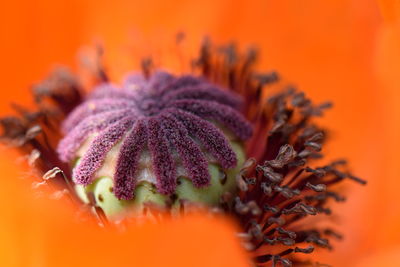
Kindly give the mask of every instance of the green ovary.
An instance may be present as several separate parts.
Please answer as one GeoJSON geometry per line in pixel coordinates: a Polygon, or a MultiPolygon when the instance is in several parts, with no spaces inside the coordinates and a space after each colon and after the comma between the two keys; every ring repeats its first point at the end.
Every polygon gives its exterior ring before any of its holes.
{"type": "Polygon", "coordinates": [[[170,204],[173,210],[180,210],[181,199],[193,203],[197,203],[209,206],[219,206],[220,198],[224,192],[234,192],[236,189],[236,181],[235,177],[243,164],[245,159],[245,152],[242,144],[237,142],[231,142],[232,147],[237,156],[238,162],[237,166],[232,169],[222,170],[218,164],[210,163],[208,167],[211,178],[210,185],[203,188],[195,188],[189,178],[180,176],[178,179],[178,185],[174,196],[168,196],[157,193],[155,186],[147,182],[142,182],[138,184],[134,192],[135,197],[131,200],[118,200],[113,193],[113,180],[109,177],[101,177],[97,179],[91,184],[85,187],[81,185],[75,185],[77,196],[86,204],[90,203],[88,195],[92,195],[96,206],[100,207],[108,218],[112,220],[122,218],[128,216],[135,216],[135,214],[141,214],[146,204],[150,204],[160,207],[165,207],[170,204]]]}

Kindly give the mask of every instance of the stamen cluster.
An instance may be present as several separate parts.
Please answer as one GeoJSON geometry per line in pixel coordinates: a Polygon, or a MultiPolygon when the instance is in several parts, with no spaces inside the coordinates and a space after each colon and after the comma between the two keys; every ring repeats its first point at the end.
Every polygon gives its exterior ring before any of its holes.
{"type": "Polygon", "coordinates": [[[322,116],[325,109],[332,107],[330,102],[315,105],[301,92],[290,86],[276,93],[269,93],[265,88],[276,86],[279,80],[277,73],[257,73],[252,69],[256,59],[256,52],[250,49],[246,55],[239,54],[234,45],[223,46],[215,53],[209,42],[204,42],[198,61],[194,62],[202,74],[217,83],[226,86],[231,90],[244,96],[246,105],[244,113],[255,129],[253,138],[249,141],[247,150],[250,157],[244,164],[236,179],[239,192],[234,195],[228,192],[222,197],[221,204],[225,212],[231,214],[238,219],[243,228],[242,237],[248,249],[254,253],[254,259],[258,266],[275,266],[280,263],[285,267],[290,267],[295,262],[296,266],[306,263],[295,257],[297,253],[313,253],[315,246],[331,249],[329,237],[341,239],[341,235],[329,228],[320,228],[315,224],[300,224],[305,218],[322,214],[329,215],[333,212],[328,206],[329,200],[343,202],[345,198],[331,189],[333,185],[349,179],[365,185],[365,181],[351,174],[347,169],[346,160],[336,160],[327,165],[318,166],[318,160],[323,157],[321,150],[326,137],[326,131],[313,123],[313,117],[322,116]]]}

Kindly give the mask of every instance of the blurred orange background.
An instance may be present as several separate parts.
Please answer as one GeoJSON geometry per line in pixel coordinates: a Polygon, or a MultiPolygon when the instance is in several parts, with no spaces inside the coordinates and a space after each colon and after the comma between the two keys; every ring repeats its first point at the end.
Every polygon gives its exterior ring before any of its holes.
{"type": "MultiPolygon", "coordinates": [[[[400,158],[398,154],[400,146],[400,1],[346,0],[250,0],[246,1],[228,0],[213,1],[155,0],[142,1],[114,0],[61,0],[3,1],[0,19],[0,52],[1,64],[0,115],[10,112],[9,103],[14,102],[30,105],[29,86],[43,78],[57,62],[77,70],[77,54],[84,47],[100,41],[104,45],[106,66],[116,80],[133,66],[140,56],[150,51],[168,59],[165,47],[170,47],[177,32],[184,31],[187,36],[187,50],[192,51],[206,34],[219,43],[233,40],[243,47],[254,44],[261,49],[260,70],[276,70],[287,80],[292,82],[318,102],[328,99],[336,104],[320,122],[332,131],[331,143],[324,148],[330,158],[344,157],[349,159],[354,173],[368,180],[368,187],[348,186],[348,203],[337,207],[341,217],[338,228],[345,236],[345,240],[337,245],[332,253],[319,255],[320,260],[338,266],[400,266],[400,219],[399,198],[400,158]]],[[[228,237],[232,227],[224,222],[201,221],[205,227],[199,227],[199,218],[193,218],[184,223],[171,223],[169,236],[160,239],[161,233],[149,226],[134,230],[126,237],[105,237],[104,241],[96,240],[96,233],[73,223],[67,218],[71,213],[57,212],[58,219],[42,210],[59,210],[54,203],[43,203],[29,197],[29,185],[20,179],[22,170],[15,162],[16,155],[1,147],[0,154],[0,168],[2,176],[0,191],[0,208],[3,213],[0,217],[0,266],[66,266],[86,264],[85,254],[95,257],[92,244],[107,261],[95,260],[97,266],[106,266],[121,253],[123,257],[136,257],[138,261],[125,261],[142,266],[159,266],[160,261],[147,252],[152,246],[165,245],[165,254],[176,253],[181,257],[178,261],[164,256],[163,266],[246,266],[246,260],[235,242],[228,237]],[[186,234],[200,231],[204,228],[205,234],[196,234],[198,247],[189,248],[181,244],[189,240],[186,234]],[[128,245],[130,237],[146,244],[142,248],[132,245],[136,253],[126,248],[120,249],[118,245],[128,245]],[[213,250],[221,246],[221,254],[210,253],[207,247],[213,250]],[[216,237],[221,238],[219,243],[212,244],[216,237]],[[78,240],[68,240],[69,233],[78,240]],[[76,249],[70,249],[74,242],[78,243],[76,249]],[[177,236],[176,242],[165,242],[177,236]],[[149,238],[155,240],[154,244],[147,243],[149,238]]]]}

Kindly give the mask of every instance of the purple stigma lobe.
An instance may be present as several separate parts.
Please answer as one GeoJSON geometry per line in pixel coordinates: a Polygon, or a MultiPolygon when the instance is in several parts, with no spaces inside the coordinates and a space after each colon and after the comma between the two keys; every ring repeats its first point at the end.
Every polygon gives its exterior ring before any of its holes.
{"type": "Polygon", "coordinates": [[[195,114],[200,117],[203,117],[216,120],[222,124],[227,127],[236,135],[241,139],[245,140],[251,137],[252,133],[252,128],[249,122],[242,115],[232,108],[228,106],[220,104],[216,102],[203,100],[177,100],[170,104],[175,107],[195,114]]]}
{"type": "Polygon", "coordinates": [[[105,113],[97,114],[87,117],[83,120],[71,130],[67,136],[59,143],[57,150],[61,160],[66,161],[66,162],[72,160],[77,150],[88,137],[90,134],[96,131],[101,131],[108,127],[109,125],[119,121],[119,120],[123,119],[126,114],[126,111],[112,111],[105,113]]]}
{"type": "Polygon", "coordinates": [[[136,180],[135,175],[137,172],[138,164],[142,150],[147,143],[147,128],[144,120],[138,120],[135,124],[131,133],[127,137],[123,143],[118,158],[115,173],[114,189],[114,193],[119,199],[123,199],[128,200],[132,198],[133,194],[136,184],[136,180]]]}
{"type": "Polygon", "coordinates": [[[91,145],[89,149],[83,157],[81,162],[78,166],[74,171],[73,175],[74,181],[78,184],[87,185],[91,183],[93,175],[100,167],[105,158],[107,153],[122,137],[127,129],[131,126],[133,122],[132,118],[127,118],[123,119],[120,123],[115,123],[110,126],[103,132],[93,140],[91,145]]]}
{"type": "Polygon", "coordinates": [[[208,185],[210,181],[210,175],[208,171],[208,162],[202,152],[198,146],[189,136],[185,126],[170,114],[166,114],[161,116],[161,120],[163,125],[163,130],[167,137],[170,143],[175,147],[181,158],[184,166],[187,172],[189,177],[193,183],[197,187],[202,187],[208,185]]]}
{"type": "Polygon", "coordinates": [[[202,144],[221,165],[222,167],[226,169],[235,167],[237,163],[237,158],[235,153],[230,146],[229,142],[223,134],[222,131],[217,128],[211,123],[197,116],[187,112],[178,110],[173,113],[185,126],[189,132],[189,134],[194,136],[198,138],[202,144]]]}
{"type": "Polygon", "coordinates": [[[124,109],[133,108],[134,104],[130,100],[124,99],[117,99],[113,100],[109,99],[95,99],[86,102],[75,109],[68,117],[63,123],[62,128],[64,132],[68,132],[74,128],[82,119],[93,115],[97,115],[101,113],[112,111],[118,111],[124,109]]]}
{"type": "Polygon", "coordinates": [[[148,121],[148,126],[149,136],[148,145],[152,158],[154,171],[157,179],[157,188],[160,193],[165,194],[170,194],[174,193],[176,186],[176,170],[175,163],[172,156],[169,145],[168,141],[164,135],[160,126],[160,122],[155,118],[150,118],[148,121]]]}

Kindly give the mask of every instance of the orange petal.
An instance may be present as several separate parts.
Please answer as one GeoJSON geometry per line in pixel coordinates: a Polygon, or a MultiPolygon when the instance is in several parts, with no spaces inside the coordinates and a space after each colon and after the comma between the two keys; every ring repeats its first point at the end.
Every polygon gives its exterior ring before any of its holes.
{"type": "Polygon", "coordinates": [[[173,220],[166,219],[164,223],[148,223],[138,226],[131,226],[125,231],[119,231],[100,227],[90,220],[85,221],[78,217],[77,210],[64,198],[57,200],[49,198],[47,190],[31,189],[31,180],[16,178],[21,176],[18,170],[9,168],[11,162],[2,154],[0,162],[3,180],[0,189],[0,266],[39,266],[47,267],[94,266],[98,267],[121,266],[196,266],[200,267],[209,266],[249,266],[248,259],[235,235],[236,230],[229,220],[212,218],[203,214],[199,214],[173,220]]]}
{"type": "Polygon", "coordinates": [[[383,250],[373,254],[367,255],[363,260],[359,261],[357,265],[354,266],[359,267],[391,267],[396,266],[399,264],[400,260],[400,248],[398,247],[396,248],[395,248],[383,250]]]}
{"type": "Polygon", "coordinates": [[[386,112],[382,120],[385,124],[385,134],[386,142],[384,158],[385,158],[385,166],[383,169],[384,181],[380,188],[380,194],[378,199],[376,199],[379,203],[382,216],[380,216],[379,220],[381,224],[376,233],[382,245],[392,245],[400,243],[400,234],[398,230],[398,225],[400,225],[400,213],[397,208],[398,202],[398,193],[400,172],[398,148],[400,147],[400,107],[399,103],[400,95],[400,80],[399,76],[400,62],[400,19],[395,22],[383,24],[377,37],[376,69],[377,76],[379,80],[379,89],[385,100],[385,108],[386,112]]]}
{"type": "Polygon", "coordinates": [[[399,19],[400,17],[400,1],[396,0],[379,0],[377,1],[381,10],[382,15],[387,22],[393,22],[399,19]]]}

